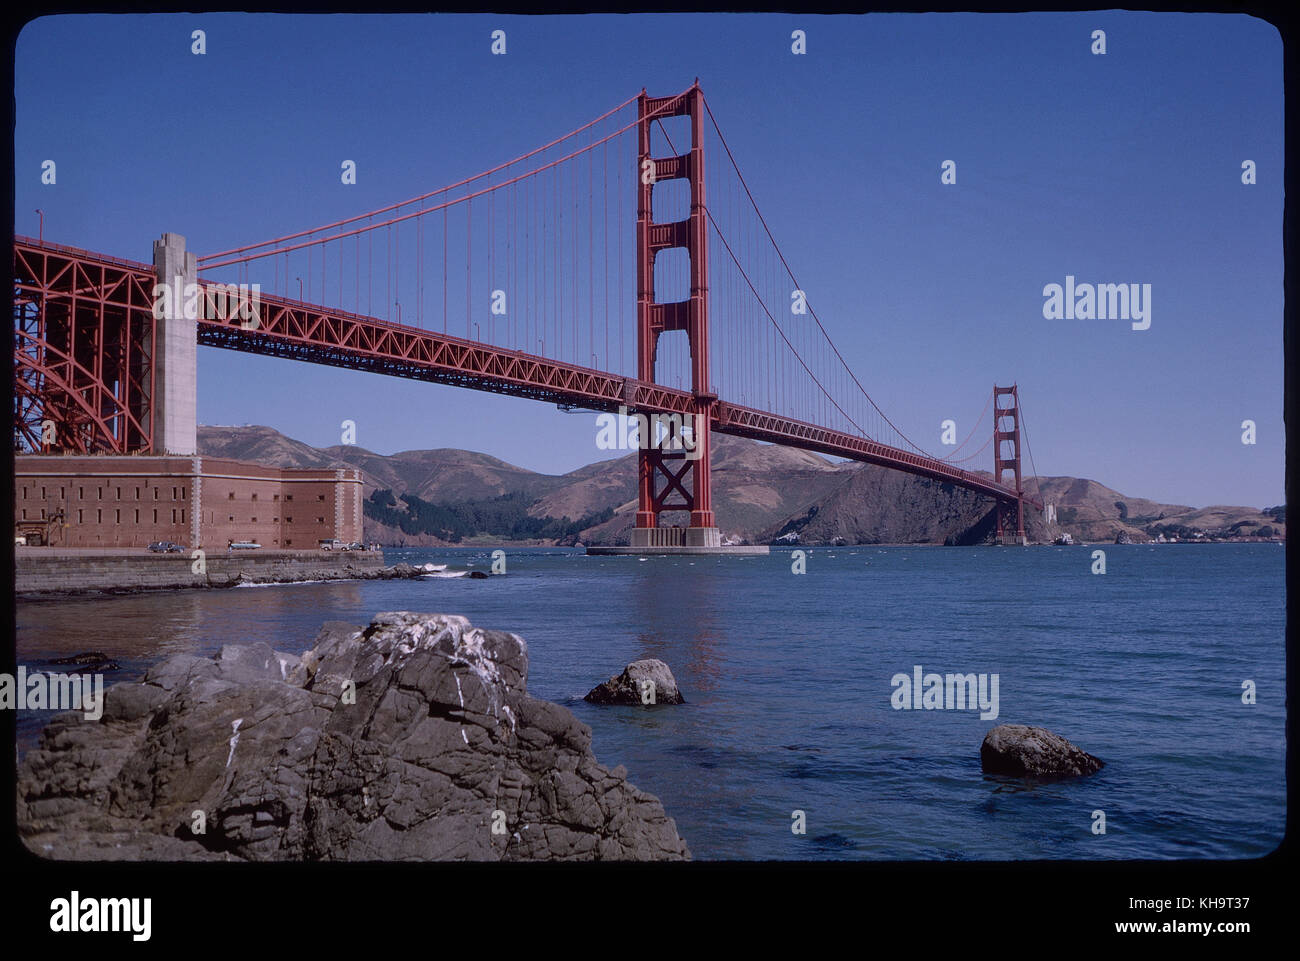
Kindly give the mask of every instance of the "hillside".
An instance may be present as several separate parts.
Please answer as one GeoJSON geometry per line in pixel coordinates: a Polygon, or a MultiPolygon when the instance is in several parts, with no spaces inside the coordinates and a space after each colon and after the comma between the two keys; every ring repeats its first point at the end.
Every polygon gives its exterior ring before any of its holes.
{"type": "Polygon", "coordinates": [[[348,467],[362,469],[368,493],[375,488],[391,489],[398,493],[411,493],[431,501],[457,501],[490,495],[521,493],[534,498],[561,483],[561,479],[515,466],[485,454],[455,449],[414,450],[388,455],[377,454],[355,445],[337,445],[326,448],[314,448],[285,436],[266,426],[223,427],[199,426],[199,449],[203,455],[228,457],[286,467],[348,467]]]}
{"type": "Polygon", "coordinates": [[[1183,537],[1198,529],[1207,533],[1233,532],[1242,536],[1252,536],[1265,527],[1280,535],[1285,532],[1285,524],[1259,508],[1235,506],[1217,506],[1198,508],[1160,503],[1145,499],[1129,497],[1094,481],[1068,477],[1046,477],[1039,480],[1044,502],[1056,505],[1057,521],[1063,531],[1069,531],[1075,538],[1090,541],[1113,540],[1123,530],[1136,541],[1149,539],[1160,534],[1183,537]]]}
{"type": "MultiPolygon", "coordinates": [[[[636,512],[636,454],[597,462],[559,476],[524,469],[487,455],[456,449],[418,450],[383,456],[356,446],[311,447],[264,426],[198,427],[199,453],[288,467],[351,467],[361,469],[366,497],[365,537],[386,545],[437,546],[452,543],[626,543],[636,512]]],[[[813,453],[715,434],[713,441],[713,494],[715,514],[725,540],[750,542],[967,544],[985,542],[992,536],[993,520],[990,501],[962,488],[869,465],[836,463],[813,453]]],[[[1113,542],[1121,533],[1139,542],[1161,535],[1186,539],[1196,534],[1230,536],[1285,536],[1285,509],[1223,506],[1196,508],[1126,496],[1092,480],[1046,476],[1037,483],[1045,501],[1056,506],[1056,524],[1048,524],[1037,510],[1026,514],[1026,531],[1031,541],[1049,541],[1066,532],[1081,542],[1113,542]]],[[[668,519],[684,524],[684,514],[668,519]]]]}
{"type": "MultiPolygon", "coordinates": [[[[838,465],[812,453],[719,435],[712,438],[714,511],[724,536],[750,540],[777,518],[801,512],[836,488],[855,468],[851,465],[838,465]]],[[[625,543],[636,512],[636,455],[632,453],[620,458],[580,469],[565,477],[575,479],[538,500],[530,512],[538,516],[578,517],[611,508],[616,515],[612,520],[582,532],[583,543],[625,543]]]]}

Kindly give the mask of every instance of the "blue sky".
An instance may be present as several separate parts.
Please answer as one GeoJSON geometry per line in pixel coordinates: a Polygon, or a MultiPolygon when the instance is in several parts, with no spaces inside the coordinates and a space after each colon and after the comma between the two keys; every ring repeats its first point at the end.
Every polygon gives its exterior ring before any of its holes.
{"type": "MultiPolygon", "coordinates": [[[[1268,23],[1239,16],[1111,12],[1075,14],[802,16],[734,14],[558,17],[178,15],[45,17],[25,27],[16,47],[16,231],[35,235],[41,207],[47,239],[144,261],[162,231],[180,232],[200,255],[287,233],[417,195],[523,153],[597,116],[643,88],[661,96],[700,81],[755,196],[818,314],[864,384],[902,431],[938,453],[940,421],[953,418],[963,438],[995,383],[1018,381],[1038,472],[1091,477],[1126,494],[1175,503],[1272,505],[1284,501],[1282,310],[1283,92],[1280,36],[1268,23]],[[1069,275],[1079,282],[1152,284],[1152,327],[1135,332],[1125,320],[1045,320],[1042,288],[1069,275]],[[358,184],[340,187],[339,158],[357,160],[358,184]],[[492,30],[507,31],[507,56],[489,54],[492,30]],[[58,184],[40,184],[41,161],[58,161],[58,184]],[[190,31],[206,30],[207,55],[190,54],[190,31]],[[808,54],[791,55],[790,32],[806,30],[808,54]],[[940,163],[957,161],[957,185],[940,184],[940,163]],[[1258,443],[1240,443],[1244,419],[1257,422],[1258,443]],[[1094,29],[1106,30],[1106,55],[1090,53],[1094,29]],[[1258,183],[1242,185],[1241,162],[1256,162],[1258,183]]],[[[200,348],[199,417],[204,424],[264,423],[315,446],[339,443],[343,419],[356,421],[358,444],[381,453],[439,446],[480,450],[527,468],[558,473],[618,453],[597,450],[593,417],[495,395],[200,348]]]]}

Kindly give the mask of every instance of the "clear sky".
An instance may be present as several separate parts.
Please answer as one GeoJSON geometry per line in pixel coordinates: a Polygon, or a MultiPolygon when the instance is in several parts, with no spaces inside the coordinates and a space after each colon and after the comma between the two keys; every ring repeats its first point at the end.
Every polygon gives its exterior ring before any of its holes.
{"type": "MultiPolygon", "coordinates": [[[[418,195],[516,156],[588,121],[645,87],[653,95],[677,93],[698,77],[756,198],[824,324],[874,398],[904,432],[938,453],[940,421],[953,418],[963,438],[995,383],[1018,382],[1038,473],[1090,477],[1126,494],[1174,503],[1271,505],[1284,502],[1282,217],[1283,105],[1281,38],[1267,22],[1239,16],[1109,12],[1074,14],[802,16],[780,15],[660,15],[571,17],[183,15],[46,17],[26,26],[16,49],[16,231],[35,236],[41,207],[46,239],[147,262],[162,231],[180,232],[200,255],[302,229],[418,195]],[[1045,319],[1043,287],[1075,282],[1151,284],[1151,328],[1136,332],[1126,320],[1045,319]],[[339,157],[357,160],[358,184],[340,190],[339,157]],[[492,30],[507,31],[508,55],[490,54],[492,30]],[[41,161],[57,160],[57,184],[41,184],[41,161]],[[206,30],[207,54],[191,54],[191,30],[206,30]],[[941,162],[957,161],[957,184],[941,184],[941,162]],[[806,31],[807,54],[791,54],[793,29],[806,31]],[[1242,444],[1242,421],[1256,422],[1257,444],[1242,444]],[[1255,161],[1257,184],[1242,184],[1244,160],[1255,161]],[[1091,53],[1096,29],[1106,31],[1106,54],[1091,53]]],[[[593,418],[536,402],[200,347],[199,422],[267,424],[315,446],[339,444],[343,419],[356,421],[358,445],[383,453],[440,446],[480,450],[527,468],[556,473],[623,452],[597,450],[593,418]]],[[[991,470],[991,451],[971,466],[991,470]]]]}

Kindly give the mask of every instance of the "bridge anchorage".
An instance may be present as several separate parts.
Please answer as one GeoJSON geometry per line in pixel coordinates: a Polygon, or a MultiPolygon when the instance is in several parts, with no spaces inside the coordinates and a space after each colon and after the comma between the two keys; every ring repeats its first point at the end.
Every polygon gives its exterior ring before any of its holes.
{"type": "Polygon", "coordinates": [[[813,311],[798,330],[782,327],[782,301],[798,284],[758,208],[698,83],[670,98],[641,94],[550,144],[449,187],[321,227],[196,258],[180,234],[166,233],[154,245],[152,265],[22,236],[14,240],[15,447],[33,453],[196,455],[196,348],[209,346],[524,397],[572,410],[631,413],[672,428],[642,439],[638,449],[637,508],[627,547],[589,547],[591,553],[767,553],[767,546],[723,545],[711,498],[711,437],[717,432],[886,467],[971,490],[995,501],[995,542],[1024,545],[1024,505],[1043,506],[1024,489],[1021,461],[1022,414],[1017,386],[993,388],[994,473],[976,473],[922,451],[895,427],[857,379],[813,311]],[[624,260],[609,258],[631,226],[622,224],[620,145],[626,132],[627,168],[636,163],[634,364],[623,356],[618,304],[632,305],[622,286],[624,260]],[[211,272],[237,270],[242,284],[255,265],[263,282],[252,319],[228,308],[231,284],[218,281],[211,272]],[[689,390],[660,381],[665,334],[686,335],[689,390]],[[466,251],[452,272],[464,277],[465,335],[448,332],[448,249],[466,251]],[[498,293],[509,287],[513,326],[495,327],[471,295],[471,280],[498,293]],[[655,220],[654,189],[673,182],[689,191],[689,207],[679,220],[655,220]],[[369,287],[375,273],[408,287],[384,298],[399,305],[397,321],[370,315],[369,287]],[[402,274],[397,257],[404,224],[407,250],[424,251],[439,233],[443,285],[420,257],[402,274]],[[656,261],[670,251],[687,263],[676,301],[656,283],[656,261]],[[706,203],[705,133],[723,147],[709,176],[735,178],[710,188],[716,210],[706,203]],[[605,137],[573,138],[633,105],[637,114],[605,137]],[[372,267],[373,250],[394,230],[392,263],[372,267]],[[662,122],[684,117],[690,142],[674,145],[662,122]],[[448,240],[448,210],[465,213],[465,236],[448,240]],[[442,300],[441,331],[428,322],[434,300],[442,300]],[[662,131],[667,157],[652,148],[652,124],[662,131]],[[340,306],[326,306],[326,266],[340,306]],[[181,289],[185,296],[158,298],[158,289],[181,289]],[[474,210],[490,219],[477,229],[470,219],[474,210]],[[541,154],[551,148],[565,156],[544,163],[541,154]],[[402,324],[399,304],[417,303],[402,324]],[[487,243],[488,265],[472,255],[487,243]],[[345,281],[355,309],[343,309],[345,281]],[[595,309],[595,290],[604,293],[605,309],[595,309]],[[439,231],[420,226],[437,214],[439,231]],[[710,277],[710,243],[718,276],[710,277]],[[442,296],[424,297],[425,282],[442,296]]]}

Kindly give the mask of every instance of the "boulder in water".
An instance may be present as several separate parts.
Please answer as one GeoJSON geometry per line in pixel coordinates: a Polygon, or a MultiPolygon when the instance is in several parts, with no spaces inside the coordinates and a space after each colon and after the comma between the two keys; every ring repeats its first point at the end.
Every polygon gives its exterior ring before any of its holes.
{"type": "Polygon", "coordinates": [[[667,704],[672,705],[685,703],[675,679],[667,664],[658,659],[643,659],[631,663],[621,673],[596,686],[584,698],[587,702],[605,705],[636,705],[667,704]]]}
{"type": "Polygon", "coordinates": [[[1091,774],[1103,767],[1104,762],[1080,749],[1064,738],[1044,728],[1015,724],[1003,724],[993,728],[986,736],[980,748],[982,770],[987,773],[1017,776],[1046,777],[1067,777],[1091,774]]]}

